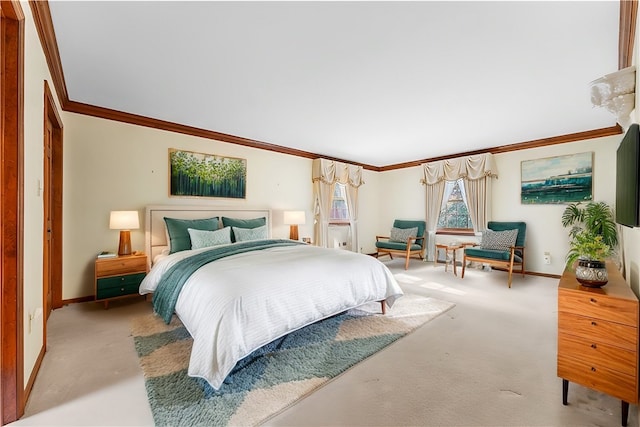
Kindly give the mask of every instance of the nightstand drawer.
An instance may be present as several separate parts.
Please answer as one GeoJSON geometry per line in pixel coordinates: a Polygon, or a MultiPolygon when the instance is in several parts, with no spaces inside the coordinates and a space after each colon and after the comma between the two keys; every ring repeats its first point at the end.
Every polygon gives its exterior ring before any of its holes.
{"type": "Polygon", "coordinates": [[[606,343],[635,352],[637,351],[638,333],[638,329],[631,326],[599,319],[577,315],[560,311],[558,314],[558,333],[565,333],[585,338],[592,341],[606,343]]]}
{"type": "Polygon", "coordinates": [[[104,288],[98,287],[97,292],[96,299],[98,300],[107,298],[111,298],[121,296],[137,294],[139,290],[139,284],[133,283],[127,283],[120,286],[112,287],[106,287],[104,288]]]}
{"type": "Polygon", "coordinates": [[[144,278],[147,273],[136,273],[138,274],[133,274],[117,276],[101,278],[97,280],[97,286],[98,290],[104,290],[110,288],[114,288],[131,285],[139,286],[139,285],[144,278]]]}
{"type": "Polygon", "coordinates": [[[97,280],[96,298],[97,300],[116,297],[126,295],[137,294],[139,291],[139,285],[147,273],[138,273],[134,274],[101,278],[97,280]]]}
{"type": "Polygon", "coordinates": [[[126,257],[120,257],[109,259],[97,260],[95,265],[96,273],[96,277],[100,277],[137,272],[146,272],[147,265],[147,260],[146,256],[128,256],[126,257]]]}

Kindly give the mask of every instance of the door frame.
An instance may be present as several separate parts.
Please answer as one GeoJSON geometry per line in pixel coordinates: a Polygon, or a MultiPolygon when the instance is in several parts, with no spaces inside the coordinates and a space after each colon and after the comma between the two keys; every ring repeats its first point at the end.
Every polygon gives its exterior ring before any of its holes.
{"type": "MultiPolygon", "coordinates": [[[[62,230],[63,222],[62,218],[63,168],[63,123],[56,106],[52,92],[46,79],[44,85],[44,109],[43,144],[47,121],[51,122],[52,126],[51,157],[51,179],[49,183],[51,195],[51,220],[52,236],[50,265],[51,273],[51,293],[51,309],[63,307],[62,282],[62,256],[63,252],[62,237],[62,230]]],[[[46,314],[45,312],[44,325],[44,345],[46,349],[46,314]]],[[[43,295],[43,308],[46,307],[45,299],[47,295],[43,295]]]]}
{"type": "Polygon", "coordinates": [[[0,74],[0,153],[1,160],[0,173],[0,217],[0,337],[1,344],[0,357],[0,421],[4,424],[17,420],[24,414],[23,288],[23,241],[24,231],[23,220],[24,178],[23,174],[24,142],[24,15],[19,2],[4,0],[0,2],[0,66],[3,70],[0,74]]]}

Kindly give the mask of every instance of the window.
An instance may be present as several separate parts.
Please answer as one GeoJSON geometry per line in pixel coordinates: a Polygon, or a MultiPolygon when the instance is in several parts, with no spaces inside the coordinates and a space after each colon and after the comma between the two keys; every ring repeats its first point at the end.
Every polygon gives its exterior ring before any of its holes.
{"type": "Polygon", "coordinates": [[[440,230],[445,229],[468,230],[473,228],[473,227],[463,195],[464,189],[464,185],[462,180],[446,182],[444,197],[447,197],[446,203],[443,203],[439,216],[437,228],[440,230]]]}
{"type": "Polygon", "coordinates": [[[344,184],[336,183],[334,189],[332,205],[329,221],[332,222],[349,222],[349,216],[346,198],[346,188],[344,184]]]}

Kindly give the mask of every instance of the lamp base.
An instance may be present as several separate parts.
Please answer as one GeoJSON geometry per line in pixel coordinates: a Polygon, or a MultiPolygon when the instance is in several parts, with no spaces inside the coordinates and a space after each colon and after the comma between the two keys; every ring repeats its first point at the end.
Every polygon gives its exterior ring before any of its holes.
{"type": "Polygon", "coordinates": [[[294,240],[299,240],[298,227],[298,225],[290,225],[290,234],[289,239],[294,240]]]}
{"type": "Polygon", "coordinates": [[[120,230],[120,236],[118,252],[119,256],[131,255],[132,251],[131,252],[131,247],[130,230],[120,230]]]}

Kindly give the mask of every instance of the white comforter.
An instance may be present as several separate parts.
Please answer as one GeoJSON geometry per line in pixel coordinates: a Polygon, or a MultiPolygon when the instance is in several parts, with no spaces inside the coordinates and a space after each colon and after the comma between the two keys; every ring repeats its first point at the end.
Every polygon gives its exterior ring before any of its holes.
{"type": "MultiPolygon", "coordinates": [[[[217,390],[237,362],[255,350],[281,336],[319,320],[371,301],[386,300],[389,307],[403,292],[386,266],[373,257],[337,249],[328,249],[307,245],[272,248],[235,255],[212,262],[200,268],[185,283],[177,302],[175,311],[194,339],[188,372],[190,376],[204,378],[217,390]]],[[[203,250],[191,250],[176,253],[159,260],[153,267],[140,286],[140,294],[153,293],[163,273],[179,260],[203,250]]]]}

